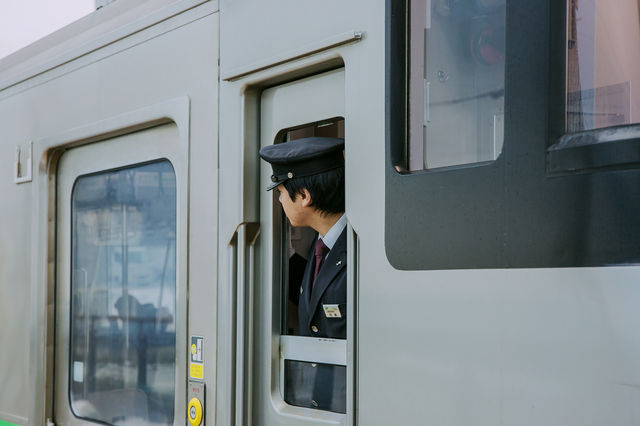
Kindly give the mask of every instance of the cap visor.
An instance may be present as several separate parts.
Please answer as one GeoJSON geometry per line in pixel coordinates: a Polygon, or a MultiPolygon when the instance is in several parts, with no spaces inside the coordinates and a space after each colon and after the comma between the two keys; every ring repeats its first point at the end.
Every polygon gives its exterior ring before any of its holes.
{"type": "Polygon", "coordinates": [[[267,189],[265,190],[270,191],[279,186],[282,182],[272,182],[267,188],[267,189]]]}

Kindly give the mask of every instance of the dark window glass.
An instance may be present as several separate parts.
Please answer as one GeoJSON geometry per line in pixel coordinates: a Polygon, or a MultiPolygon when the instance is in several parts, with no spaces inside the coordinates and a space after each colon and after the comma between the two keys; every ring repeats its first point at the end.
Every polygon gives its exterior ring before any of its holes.
{"type": "Polygon", "coordinates": [[[285,392],[284,399],[288,404],[298,406],[341,413],[346,413],[346,366],[288,360],[285,360],[285,392]]]}
{"type": "Polygon", "coordinates": [[[76,416],[116,424],[138,424],[171,425],[174,418],[176,280],[176,180],[172,166],[167,160],[81,177],[76,181],[72,195],[72,240],[70,390],[71,407],[76,416]]]}

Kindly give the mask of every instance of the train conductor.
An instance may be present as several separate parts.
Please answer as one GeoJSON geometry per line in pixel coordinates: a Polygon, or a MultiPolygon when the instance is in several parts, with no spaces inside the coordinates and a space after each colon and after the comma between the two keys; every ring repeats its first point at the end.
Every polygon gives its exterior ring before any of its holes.
{"type": "MultiPolygon", "coordinates": [[[[318,235],[310,251],[301,284],[298,308],[299,329],[302,336],[346,339],[347,308],[346,303],[346,269],[347,257],[344,176],[344,140],[340,138],[311,137],[265,147],[260,150],[260,157],[272,165],[271,183],[266,190],[277,188],[281,205],[292,226],[301,227],[305,226],[314,229],[318,235]]],[[[324,367],[316,376],[310,407],[343,412],[346,400],[344,392],[344,377],[335,376],[329,365],[324,367]]]]}

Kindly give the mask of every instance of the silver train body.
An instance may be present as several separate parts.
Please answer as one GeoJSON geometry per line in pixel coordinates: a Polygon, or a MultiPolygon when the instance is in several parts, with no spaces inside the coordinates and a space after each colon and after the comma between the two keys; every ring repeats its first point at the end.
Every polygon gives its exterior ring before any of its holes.
{"type": "MultiPolygon", "coordinates": [[[[503,135],[492,134],[493,157],[480,156],[469,164],[411,173],[396,161],[407,150],[412,106],[407,42],[409,10],[420,2],[364,1],[150,0],[136,3],[119,0],[0,61],[0,371],[0,424],[189,424],[193,397],[201,402],[204,425],[640,425],[640,196],[637,125],[617,127],[612,135],[632,148],[623,161],[572,168],[591,147],[556,135],[558,108],[564,101],[565,5],[516,0],[506,2],[506,48],[503,90],[478,109],[487,112],[503,96],[504,109],[490,112],[493,125],[503,126],[503,135]],[[345,138],[346,210],[348,221],[348,331],[346,340],[303,338],[287,333],[286,261],[291,234],[275,196],[265,190],[271,173],[256,155],[261,146],[327,128],[345,138]],[[343,366],[346,386],[346,412],[325,411],[286,402],[285,364],[288,360],[343,366]],[[155,234],[143,225],[147,219],[159,224],[155,234]],[[139,363],[155,361],[143,373],[139,363]]],[[[432,8],[445,17],[458,4],[504,8],[504,2],[433,2],[432,8]]],[[[437,71],[441,84],[452,84],[466,69],[451,58],[451,68],[437,71]]],[[[455,116],[460,139],[470,134],[463,115],[455,116]]]]}

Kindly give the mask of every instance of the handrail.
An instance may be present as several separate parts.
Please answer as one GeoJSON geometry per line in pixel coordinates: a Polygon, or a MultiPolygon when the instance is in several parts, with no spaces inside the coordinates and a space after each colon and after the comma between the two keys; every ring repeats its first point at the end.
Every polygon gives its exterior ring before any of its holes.
{"type": "Polygon", "coordinates": [[[243,222],[237,227],[230,243],[236,247],[236,273],[235,304],[236,308],[235,323],[235,426],[241,426],[250,425],[251,389],[251,382],[247,373],[252,363],[251,357],[253,342],[253,317],[252,313],[254,278],[254,246],[260,232],[259,222],[243,222]]]}

